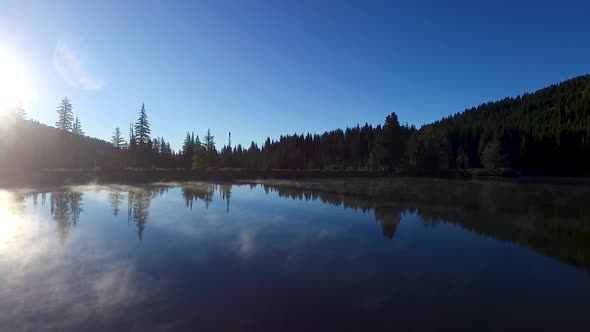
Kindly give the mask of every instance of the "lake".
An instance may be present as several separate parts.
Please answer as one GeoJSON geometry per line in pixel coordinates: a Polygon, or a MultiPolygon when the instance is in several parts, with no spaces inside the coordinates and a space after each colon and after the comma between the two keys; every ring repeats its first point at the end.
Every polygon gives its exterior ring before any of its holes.
{"type": "Polygon", "coordinates": [[[589,331],[590,316],[590,187],[525,183],[412,179],[364,180],[268,181],[260,183],[171,183],[140,186],[92,186],[0,191],[0,331],[384,331],[397,330],[504,331],[508,330],[589,331]]]}

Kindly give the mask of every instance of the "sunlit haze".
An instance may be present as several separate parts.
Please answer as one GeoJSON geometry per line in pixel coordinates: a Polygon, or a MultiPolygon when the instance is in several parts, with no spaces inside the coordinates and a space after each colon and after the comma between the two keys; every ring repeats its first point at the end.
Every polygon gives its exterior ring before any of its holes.
{"type": "Polygon", "coordinates": [[[8,49],[0,48],[0,115],[4,114],[15,108],[20,102],[25,105],[29,105],[38,98],[37,93],[33,84],[33,78],[27,69],[25,64],[20,61],[19,58],[8,49]]]}

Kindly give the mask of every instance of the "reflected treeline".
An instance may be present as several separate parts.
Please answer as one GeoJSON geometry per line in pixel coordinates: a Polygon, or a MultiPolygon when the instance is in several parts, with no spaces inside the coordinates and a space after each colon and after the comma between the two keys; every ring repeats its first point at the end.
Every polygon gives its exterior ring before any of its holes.
{"type": "MultiPolygon", "coordinates": [[[[58,237],[63,244],[68,237],[71,229],[77,225],[79,221],[81,213],[83,212],[82,201],[83,193],[77,192],[52,192],[50,195],[50,210],[53,218],[57,225],[58,237]]],[[[36,200],[34,197],[33,199],[34,203],[36,200]]]]}
{"type": "Polygon", "coordinates": [[[220,185],[208,183],[191,183],[193,184],[186,185],[181,188],[186,207],[192,210],[195,203],[200,200],[202,201],[207,209],[213,200],[215,192],[218,191],[223,200],[226,201],[226,212],[229,213],[232,188],[232,184],[222,184],[220,185]]]}
{"type": "MultiPolygon", "coordinates": [[[[149,211],[152,200],[163,196],[172,187],[168,185],[154,185],[139,187],[122,187],[111,190],[106,197],[114,216],[118,216],[126,203],[128,221],[136,226],[138,238],[141,242],[149,217],[149,211]]],[[[52,218],[56,223],[59,238],[62,243],[66,241],[71,231],[78,223],[83,210],[83,193],[74,191],[55,191],[49,193],[50,209],[52,218]]],[[[205,208],[208,208],[213,201],[216,191],[226,203],[226,212],[229,213],[232,184],[191,183],[183,186],[181,190],[186,206],[192,210],[194,204],[199,200],[203,202],[205,208]]],[[[11,198],[11,208],[20,214],[24,213],[26,205],[25,200],[31,198],[35,210],[40,201],[43,207],[46,201],[47,193],[20,193],[11,198]]]]}
{"type": "Polygon", "coordinates": [[[325,203],[366,212],[373,211],[376,221],[381,225],[384,235],[390,239],[394,237],[396,229],[404,212],[416,213],[425,227],[434,227],[441,223],[450,223],[473,232],[532,249],[542,254],[556,258],[564,262],[590,270],[590,205],[586,202],[590,196],[590,189],[582,187],[533,184],[517,184],[470,181],[443,181],[414,179],[410,180],[359,181],[332,181],[277,183],[263,185],[265,192],[276,191],[280,197],[285,197],[304,200],[319,200],[325,203]]]}

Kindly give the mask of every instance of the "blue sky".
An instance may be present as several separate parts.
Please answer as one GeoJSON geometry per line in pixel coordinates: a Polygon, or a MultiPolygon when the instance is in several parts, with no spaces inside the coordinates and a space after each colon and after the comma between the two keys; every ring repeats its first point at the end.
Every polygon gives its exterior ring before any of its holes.
{"type": "Polygon", "coordinates": [[[323,131],[366,123],[377,125],[392,111],[398,114],[400,122],[421,125],[485,102],[532,91],[575,76],[590,73],[590,5],[580,1],[406,1],[262,1],[256,0],[172,1],[53,1],[0,0],[0,46],[26,66],[36,93],[25,102],[31,117],[49,125],[55,122],[57,105],[63,96],[68,95],[87,135],[109,139],[115,126],[120,125],[126,134],[130,122],[135,120],[141,105],[145,101],[154,136],[164,136],[177,149],[188,130],[201,135],[210,127],[220,147],[231,130],[234,143],[263,142],[266,137],[277,138],[280,134],[323,131]]]}

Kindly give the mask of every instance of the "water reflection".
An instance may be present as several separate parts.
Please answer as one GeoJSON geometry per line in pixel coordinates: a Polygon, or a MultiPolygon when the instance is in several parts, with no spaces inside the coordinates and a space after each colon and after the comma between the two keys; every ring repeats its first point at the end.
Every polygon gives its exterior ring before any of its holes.
{"type": "Polygon", "coordinates": [[[67,239],[71,229],[77,225],[80,219],[80,216],[83,211],[83,205],[82,201],[83,193],[77,192],[52,192],[50,196],[50,204],[51,214],[57,225],[58,235],[62,243],[67,239]]]}
{"type": "Polygon", "coordinates": [[[194,183],[196,184],[184,185],[181,189],[182,193],[185,203],[186,207],[192,211],[194,203],[200,200],[203,201],[205,207],[207,210],[213,199],[214,193],[218,185],[207,183],[194,183]]]}
{"type": "Polygon", "coordinates": [[[569,264],[582,267],[590,272],[590,205],[586,203],[590,194],[590,189],[586,187],[532,184],[519,184],[467,181],[437,181],[416,179],[400,181],[355,181],[285,182],[277,181],[262,184],[266,193],[277,192],[280,197],[310,201],[318,200],[324,203],[365,212],[373,211],[375,220],[380,223],[384,235],[392,240],[403,213],[408,212],[417,214],[425,227],[433,228],[442,223],[457,225],[466,230],[533,249],[538,252],[558,259],[569,264]]]}
{"type": "Polygon", "coordinates": [[[435,330],[441,326],[463,330],[505,330],[509,327],[556,327],[572,331],[590,322],[582,305],[590,295],[590,279],[587,274],[560,262],[590,270],[590,208],[585,202],[590,191],[586,188],[553,186],[420,180],[354,181],[320,181],[229,184],[194,183],[153,185],[138,187],[113,186],[65,188],[39,192],[0,192],[0,330],[70,331],[133,330],[226,330],[257,331],[333,329],[344,330],[435,330]],[[547,259],[523,247],[559,261],[547,259]]]}
{"type": "Polygon", "coordinates": [[[109,203],[113,212],[113,216],[118,216],[124,200],[125,198],[125,193],[121,191],[117,190],[116,190],[109,192],[108,197],[109,203]]]}
{"type": "MultiPolygon", "coordinates": [[[[213,201],[216,191],[225,203],[225,212],[229,213],[233,187],[247,186],[251,191],[260,186],[267,195],[275,193],[280,197],[306,201],[319,201],[323,203],[372,214],[386,238],[393,240],[404,213],[415,213],[424,227],[433,228],[442,223],[457,225],[464,229],[529,248],[572,265],[590,269],[590,207],[585,200],[590,194],[587,188],[532,185],[515,185],[480,182],[447,182],[411,180],[395,182],[389,181],[356,182],[352,181],[291,182],[271,181],[262,183],[232,184],[193,183],[180,185],[181,196],[186,207],[192,212],[194,204],[200,201],[207,210],[213,201]]],[[[83,212],[83,193],[75,190],[65,191],[19,193],[12,196],[11,211],[21,215],[25,209],[25,199],[32,198],[32,207],[37,208],[39,195],[41,197],[41,206],[45,206],[46,196],[49,195],[51,215],[56,224],[59,239],[63,244],[79,221],[83,212]]],[[[150,217],[150,207],[152,200],[163,196],[176,185],[151,185],[143,187],[123,188],[109,188],[107,199],[114,216],[118,216],[127,199],[128,220],[137,227],[137,237],[141,241],[150,217]]]]}

